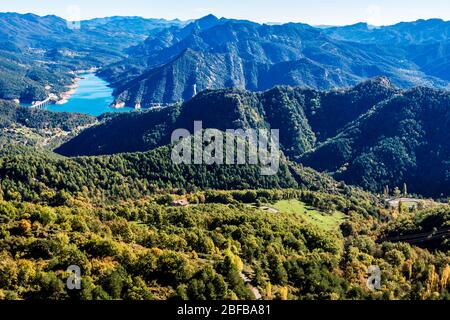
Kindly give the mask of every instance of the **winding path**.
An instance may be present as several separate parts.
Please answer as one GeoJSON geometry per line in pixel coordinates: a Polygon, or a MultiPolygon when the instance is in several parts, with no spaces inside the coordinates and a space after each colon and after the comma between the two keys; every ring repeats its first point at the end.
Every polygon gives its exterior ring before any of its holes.
{"type": "Polygon", "coordinates": [[[240,273],[240,276],[245,283],[251,287],[251,291],[252,291],[257,301],[258,300],[262,300],[262,296],[259,290],[251,284],[252,281],[246,275],[242,273],[240,273]]]}
{"type": "Polygon", "coordinates": [[[440,239],[448,237],[450,237],[450,228],[445,228],[435,231],[406,235],[386,238],[385,240],[392,242],[406,242],[410,244],[415,244],[433,240],[440,239]]]}

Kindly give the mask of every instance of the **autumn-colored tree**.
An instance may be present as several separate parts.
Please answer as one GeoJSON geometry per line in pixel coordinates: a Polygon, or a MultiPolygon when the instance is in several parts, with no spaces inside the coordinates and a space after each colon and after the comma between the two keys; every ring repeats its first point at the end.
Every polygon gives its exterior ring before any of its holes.
{"type": "Polygon", "coordinates": [[[277,299],[282,300],[288,300],[288,297],[289,291],[287,287],[280,287],[278,290],[277,295],[277,299]]]}
{"type": "Polygon", "coordinates": [[[430,265],[428,268],[428,274],[427,279],[425,283],[425,290],[422,297],[426,299],[432,296],[435,292],[439,291],[439,276],[434,265],[430,265]]]}
{"type": "Polygon", "coordinates": [[[450,265],[446,265],[442,272],[441,279],[441,289],[447,289],[450,285],[450,265]]]}
{"type": "Polygon", "coordinates": [[[273,298],[272,288],[272,284],[269,282],[268,282],[265,288],[265,296],[267,300],[272,300],[273,298]]]}

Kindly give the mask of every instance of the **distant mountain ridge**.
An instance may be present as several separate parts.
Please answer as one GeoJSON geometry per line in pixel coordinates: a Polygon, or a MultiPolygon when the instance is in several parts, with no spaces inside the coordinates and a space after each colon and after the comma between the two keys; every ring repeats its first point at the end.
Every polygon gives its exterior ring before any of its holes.
{"type": "Polygon", "coordinates": [[[82,21],[82,30],[71,30],[64,19],[54,16],[41,17],[33,14],[0,13],[0,80],[0,98],[29,101],[42,99],[50,93],[60,93],[71,81],[70,71],[89,68],[93,66],[102,67],[99,75],[109,81],[115,89],[114,94],[118,105],[149,107],[154,104],[174,103],[190,99],[197,93],[207,89],[237,88],[255,91],[267,90],[277,85],[302,86],[313,89],[326,89],[348,87],[375,76],[388,76],[395,85],[404,88],[418,86],[447,88],[450,80],[449,41],[450,23],[438,19],[399,24],[386,27],[376,28],[363,24],[340,27],[314,27],[299,23],[275,24],[260,24],[250,21],[219,18],[209,15],[197,20],[183,22],[178,20],[148,19],[137,17],[111,17],[82,21]]]}
{"type": "Polygon", "coordinates": [[[276,25],[259,24],[253,22],[220,18],[210,15],[177,29],[170,28],[151,36],[143,43],[128,50],[129,57],[102,70],[99,74],[111,82],[115,89],[116,103],[133,107],[138,104],[144,107],[160,103],[174,103],[189,99],[202,90],[231,87],[256,91],[266,90],[276,85],[302,86],[315,89],[327,89],[352,86],[366,79],[378,76],[387,76],[399,87],[427,86],[441,88],[448,87],[450,79],[446,70],[449,58],[448,51],[450,40],[443,26],[449,29],[450,23],[432,20],[400,24],[388,27],[372,28],[366,24],[342,27],[317,28],[299,23],[276,25]]]}
{"type": "Polygon", "coordinates": [[[66,20],[55,16],[39,16],[32,14],[0,13],[0,99],[12,100],[17,98],[23,102],[43,100],[51,93],[58,94],[64,91],[64,87],[71,84],[73,77],[71,71],[88,69],[106,65],[126,57],[124,50],[146,39],[148,35],[168,27],[183,26],[182,22],[153,19],[146,19],[135,17],[116,17],[96,19],[81,22],[81,30],[73,30],[68,27],[66,20]]]}

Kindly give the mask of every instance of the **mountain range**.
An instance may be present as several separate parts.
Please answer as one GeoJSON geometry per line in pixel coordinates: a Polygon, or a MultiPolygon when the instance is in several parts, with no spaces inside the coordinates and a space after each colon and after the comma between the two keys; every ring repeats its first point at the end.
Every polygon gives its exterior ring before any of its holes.
{"type": "Polygon", "coordinates": [[[381,77],[366,81],[349,89],[321,91],[296,87],[278,87],[262,92],[255,92],[232,89],[204,91],[184,104],[157,110],[119,115],[104,121],[99,125],[88,129],[58,148],[56,152],[68,156],[87,156],[151,150],[170,143],[171,132],[178,128],[185,128],[193,132],[193,121],[203,121],[203,128],[230,129],[263,128],[280,129],[280,142],[282,151],[290,159],[319,171],[331,173],[337,180],[360,186],[375,192],[381,192],[385,186],[400,187],[406,182],[411,192],[436,197],[447,194],[450,186],[449,164],[450,152],[447,128],[450,124],[450,92],[422,87],[410,89],[397,89],[387,78],[381,77]]]}
{"type": "Polygon", "coordinates": [[[218,89],[229,87],[258,91],[269,89],[276,85],[302,86],[314,89],[327,89],[352,86],[368,78],[387,75],[395,85],[403,88],[422,86],[448,88],[448,49],[450,44],[447,31],[450,23],[439,20],[420,21],[413,23],[405,23],[387,27],[374,28],[364,24],[342,27],[317,28],[305,24],[291,23],[280,25],[259,24],[247,21],[218,18],[210,15],[179,28],[169,28],[149,36],[145,42],[128,50],[129,57],[102,69],[100,75],[112,83],[117,105],[148,107],[157,104],[169,104],[190,99],[197,93],[206,89],[218,89]]]}
{"type": "MultiPolygon", "coordinates": [[[[450,142],[450,93],[448,89],[448,23],[438,20],[420,21],[379,28],[361,24],[344,27],[314,27],[302,24],[269,25],[207,16],[198,20],[185,22],[129,17],[116,17],[81,21],[81,30],[71,30],[63,18],[0,13],[0,300],[196,300],[446,300],[450,299],[450,142]],[[203,129],[279,129],[281,157],[276,175],[262,175],[261,164],[179,164],[172,161],[174,129],[186,129],[193,134],[195,121],[202,121],[203,129]],[[114,90],[116,108],[126,105],[141,108],[128,112],[111,112],[95,117],[85,114],[57,112],[17,104],[37,100],[66,91],[80,70],[99,67],[97,75],[108,80],[114,90]],[[379,266],[383,277],[379,290],[371,290],[367,278],[374,264],[379,266]],[[70,290],[70,284],[80,281],[81,290],[70,290]]],[[[78,110],[90,110],[89,101],[101,101],[93,91],[78,110]]],[[[254,147],[247,142],[243,149],[254,147]]]]}
{"type": "Polygon", "coordinates": [[[267,90],[276,85],[303,86],[307,88],[325,90],[353,86],[371,77],[386,76],[396,85],[402,88],[421,86],[447,88],[449,83],[449,23],[441,20],[424,20],[376,28],[363,23],[341,27],[315,27],[300,23],[274,24],[260,24],[249,21],[220,18],[210,15],[197,20],[183,22],[178,20],[148,19],[137,17],[112,17],[82,21],[80,30],[71,30],[64,19],[54,16],[39,16],[31,14],[0,13],[0,82],[0,99],[19,99],[26,102],[44,99],[49,93],[60,94],[73,78],[70,71],[100,67],[99,75],[109,81],[114,89],[116,106],[149,107],[160,104],[170,104],[188,100],[205,89],[239,88],[254,91],[267,90]]]}
{"type": "Polygon", "coordinates": [[[204,126],[221,130],[236,128],[271,128],[280,129],[282,151],[288,159],[331,174],[335,178],[379,193],[387,185],[393,187],[407,184],[411,192],[438,197],[448,194],[448,148],[445,141],[448,113],[447,71],[449,23],[441,20],[424,20],[377,28],[364,24],[341,27],[320,28],[296,23],[269,25],[240,20],[220,19],[210,15],[198,20],[187,22],[129,17],[115,17],[83,21],[81,30],[70,30],[65,20],[52,16],[8,14],[0,14],[2,51],[0,98],[31,100],[44,97],[51,91],[57,92],[73,79],[70,71],[100,65],[99,75],[111,82],[118,105],[158,107],[149,111],[99,117],[99,125],[92,126],[95,120],[89,119],[89,128],[57,148],[57,152],[66,156],[90,156],[149,151],[169,144],[172,131],[178,128],[192,129],[193,121],[202,120],[204,126]]]}
{"type": "Polygon", "coordinates": [[[74,76],[71,72],[79,70],[83,70],[106,65],[126,57],[125,49],[147,39],[148,35],[172,26],[183,25],[181,21],[170,21],[155,19],[145,19],[137,17],[114,17],[81,21],[81,29],[70,29],[66,20],[55,16],[39,16],[32,14],[0,13],[0,99],[12,100],[17,99],[26,102],[45,99],[50,93],[57,94],[66,91],[65,86],[70,85],[74,76]]]}

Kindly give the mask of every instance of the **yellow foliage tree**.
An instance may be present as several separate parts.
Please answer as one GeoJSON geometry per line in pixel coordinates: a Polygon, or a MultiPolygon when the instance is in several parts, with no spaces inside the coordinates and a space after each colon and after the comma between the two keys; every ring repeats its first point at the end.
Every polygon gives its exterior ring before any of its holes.
{"type": "Polygon", "coordinates": [[[423,297],[425,299],[426,299],[433,295],[433,293],[438,291],[439,289],[439,276],[436,272],[436,269],[434,265],[430,265],[429,267],[428,274],[428,278],[425,284],[425,291],[423,297]]]}
{"type": "Polygon", "coordinates": [[[339,294],[335,293],[331,293],[330,298],[330,300],[335,301],[339,300],[340,298],[339,294]]]}
{"type": "Polygon", "coordinates": [[[233,263],[237,268],[239,272],[242,272],[244,267],[244,265],[241,259],[238,255],[234,254],[230,248],[229,248],[225,251],[225,255],[230,257],[233,263]]]}
{"type": "Polygon", "coordinates": [[[450,265],[446,265],[446,266],[442,272],[441,279],[441,287],[442,289],[446,289],[449,285],[450,287],[450,265]]]}
{"type": "Polygon", "coordinates": [[[281,287],[280,289],[279,287],[278,294],[278,299],[280,300],[284,300],[282,301],[288,300],[288,288],[286,287],[281,287]]]}
{"type": "Polygon", "coordinates": [[[269,282],[268,282],[265,289],[265,295],[268,300],[272,300],[273,299],[272,288],[272,284],[269,282]]]}
{"type": "Polygon", "coordinates": [[[30,221],[24,219],[19,222],[19,228],[22,234],[26,234],[31,231],[31,225],[30,221]]]}

